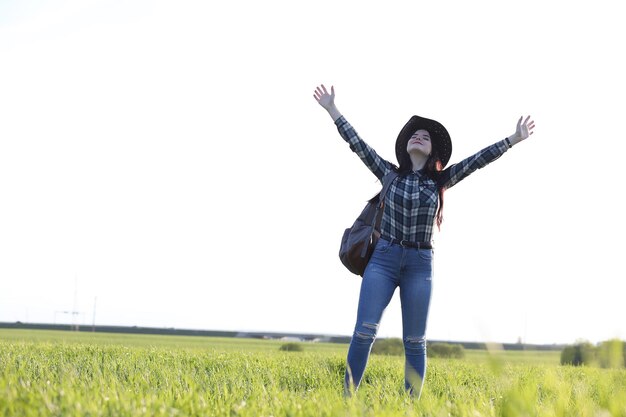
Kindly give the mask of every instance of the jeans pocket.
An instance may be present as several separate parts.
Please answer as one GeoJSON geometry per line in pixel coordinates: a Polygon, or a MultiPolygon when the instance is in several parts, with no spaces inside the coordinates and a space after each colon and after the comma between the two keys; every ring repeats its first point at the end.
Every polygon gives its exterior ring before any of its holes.
{"type": "Polygon", "coordinates": [[[432,261],[434,253],[433,249],[418,249],[418,255],[421,259],[426,260],[430,260],[432,261]]]}
{"type": "Polygon", "coordinates": [[[376,244],[375,251],[377,252],[384,253],[388,252],[391,246],[391,242],[388,241],[380,238],[376,244]]]}

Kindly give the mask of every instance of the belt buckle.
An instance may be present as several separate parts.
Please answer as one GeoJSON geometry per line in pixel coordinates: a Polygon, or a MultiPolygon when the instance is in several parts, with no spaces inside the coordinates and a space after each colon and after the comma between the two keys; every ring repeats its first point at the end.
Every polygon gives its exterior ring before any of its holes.
{"type": "Polygon", "coordinates": [[[410,242],[405,240],[400,240],[400,246],[405,247],[409,247],[404,243],[406,242],[410,242]]]}

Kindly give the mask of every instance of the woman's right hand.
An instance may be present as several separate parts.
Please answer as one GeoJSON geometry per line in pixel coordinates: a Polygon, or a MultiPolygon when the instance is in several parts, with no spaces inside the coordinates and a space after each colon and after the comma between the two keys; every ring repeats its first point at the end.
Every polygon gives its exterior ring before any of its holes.
{"type": "Polygon", "coordinates": [[[331,86],[331,93],[329,94],[325,86],[322,84],[316,88],[314,93],[314,97],[321,106],[328,111],[334,106],[334,99],[335,97],[334,86],[331,86]]]}
{"type": "Polygon", "coordinates": [[[334,100],[335,97],[334,86],[331,86],[331,93],[328,93],[327,88],[323,85],[318,86],[314,92],[314,97],[317,101],[329,114],[334,121],[341,117],[341,114],[335,105],[334,100]]]}

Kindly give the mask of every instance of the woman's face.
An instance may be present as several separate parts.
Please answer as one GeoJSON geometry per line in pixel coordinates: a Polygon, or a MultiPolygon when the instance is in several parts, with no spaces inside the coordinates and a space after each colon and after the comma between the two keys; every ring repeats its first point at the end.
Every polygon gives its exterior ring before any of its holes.
{"type": "Polygon", "coordinates": [[[410,154],[415,153],[419,153],[425,156],[430,156],[432,149],[432,145],[429,132],[425,130],[421,129],[418,130],[412,135],[407,144],[407,152],[410,154]]]}

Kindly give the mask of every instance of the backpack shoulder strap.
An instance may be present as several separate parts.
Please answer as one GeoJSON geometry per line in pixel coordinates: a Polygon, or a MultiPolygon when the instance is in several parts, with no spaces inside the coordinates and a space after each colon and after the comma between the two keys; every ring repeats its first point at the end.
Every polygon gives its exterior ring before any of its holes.
{"type": "Polygon", "coordinates": [[[392,170],[387,174],[383,177],[382,181],[383,185],[382,189],[378,197],[378,202],[376,205],[376,212],[375,217],[374,228],[376,231],[380,231],[380,226],[384,210],[384,199],[388,192],[391,185],[395,179],[398,175],[398,173],[392,170]]]}
{"type": "Polygon", "coordinates": [[[385,175],[382,179],[382,191],[381,189],[379,200],[381,206],[384,201],[384,199],[387,194],[390,187],[393,182],[398,175],[398,173],[392,170],[390,172],[385,175]]]}

